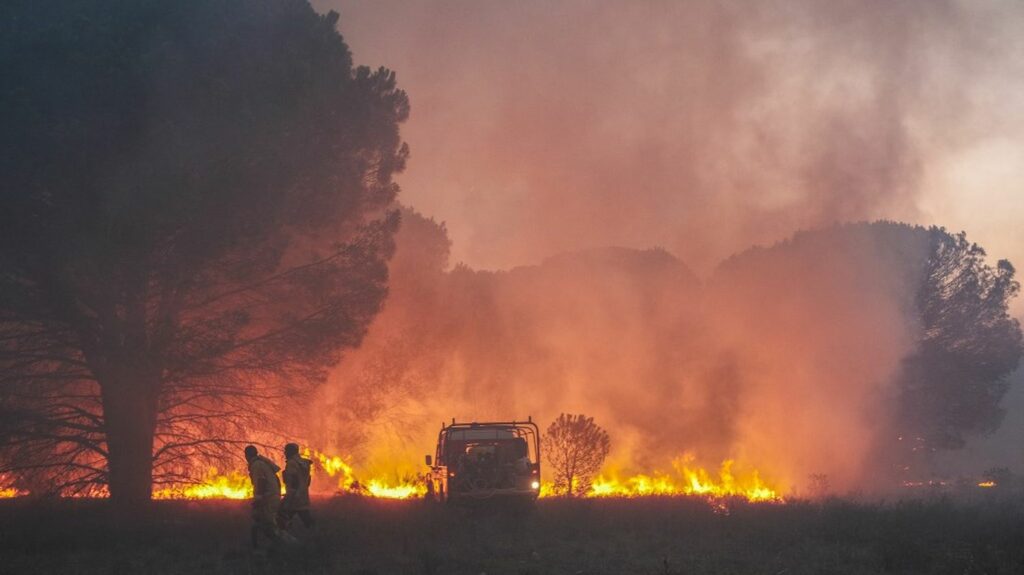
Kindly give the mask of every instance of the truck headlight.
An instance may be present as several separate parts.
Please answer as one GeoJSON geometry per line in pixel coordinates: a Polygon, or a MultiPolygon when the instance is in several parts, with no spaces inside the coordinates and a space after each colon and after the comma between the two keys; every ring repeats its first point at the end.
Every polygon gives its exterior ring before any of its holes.
{"type": "Polygon", "coordinates": [[[539,481],[533,481],[531,484],[531,488],[534,489],[538,489],[540,488],[540,484],[539,481]]]}

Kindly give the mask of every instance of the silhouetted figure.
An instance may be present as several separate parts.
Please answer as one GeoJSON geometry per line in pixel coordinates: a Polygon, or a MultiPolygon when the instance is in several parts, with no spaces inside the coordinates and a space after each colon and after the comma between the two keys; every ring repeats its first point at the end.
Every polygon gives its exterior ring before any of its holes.
{"type": "Polygon", "coordinates": [[[300,456],[298,444],[290,443],[284,446],[286,465],[282,476],[284,480],[286,491],[281,503],[278,526],[282,529],[286,529],[296,514],[306,528],[312,528],[315,522],[310,513],[310,505],[309,488],[311,481],[311,461],[300,456]]]}
{"type": "Polygon", "coordinates": [[[254,548],[259,548],[259,537],[261,533],[273,542],[281,540],[281,534],[275,522],[276,514],[279,507],[281,495],[281,485],[276,473],[281,469],[276,464],[259,454],[256,446],[248,445],[244,451],[253,488],[252,511],[253,525],[251,531],[251,540],[254,548]]]}

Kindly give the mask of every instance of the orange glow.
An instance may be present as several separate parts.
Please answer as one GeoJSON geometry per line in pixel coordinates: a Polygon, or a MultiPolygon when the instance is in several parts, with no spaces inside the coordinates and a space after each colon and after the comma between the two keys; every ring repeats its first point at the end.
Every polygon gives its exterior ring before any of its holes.
{"type": "Polygon", "coordinates": [[[60,496],[81,499],[101,499],[109,497],[109,489],[104,485],[99,486],[91,486],[84,490],[68,494],[63,492],[60,496]]]}
{"type": "MultiPolygon", "coordinates": [[[[695,464],[693,455],[686,455],[673,461],[674,473],[655,472],[648,474],[643,473],[620,477],[617,473],[604,472],[594,480],[586,497],[694,496],[716,498],[741,497],[751,501],[784,501],[777,488],[773,488],[762,480],[757,470],[738,475],[733,472],[734,460],[727,460],[722,463],[716,475],[695,464]]],[[[546,482],[541,489],[541,497],[554,495],[553,485],[546,482]]]]}
{"type": "Polygon", "coordinates": [[[0,474],[0,499],[8,499],[27,495],[27,493],[18,489],[9,483],[13,480],[5,474],[0,474]]]}
{"type": "Polygon", "coordinates": [[[406,499],[416,497],[421,497],[426,494],[426,484],[414,478],[398,478],[395,482],[383,477],[374,477],[362,482],[357,479],[353,467],[346,462],[341,457],[307,449],[302,456],[312,459],[322,471],[332,478],[337,478],[338,492],[346,494],[358,494],[381,498],[398,499],[406,499]]]}
{"type": "Polygon", "coordinates": [[[6,499],[18,497],[23,496],[28,494],[24,492],[12,487],[6,487],[4,488],[0,488],[0,499],[6,499]]]}
{"type": "MultiPolygon", "coordinates": [[[[359,480],[354,468],[341,457],[307,449],[302,456],[313,460],[313,475],[322,474],[337,481],[336,495],[358,495],[378,498],[405,499],[425,496],[427,489],[425,483],[417,477],[391,477],[380,476],[359,480]]],[[[247,474],[240,471],[223,472],[211,466],[199,482],[191,484],[180,484],[153,490],[153,500],[250,499],[253,493],[252,486],[247,474]]],[[[78,498],[106,498],[110,494],[104,485],[81,492],[63,494],[67,497],[78,498]]],[[[20,497],[29,494],[13,487],[0,487],[0,499],[20,497]]]]}
{"type": "MultiPolygon", "coordinates": [[[[380,498],[403,499],[423,496],[426,492],[426,486],[414,478],[391,481],[383,477],[374,477],[362,482],[358,479],[353,467],[338,455],[329,455],[319,451],[307,449],[301,454],[314,462],[313,474],[322,473],[337,481],[337,494],[353,494],[380,498]]],[[[216,468],[211,468],[199,484],[175,486],[154,491],[153,499],[247,499],[252,497],[252,486],[247,475],[239,472],[220,473],[216,468]]]]}
{"type": "Polygon", "coordinates": [[[416,483],[405,481],[401,481],[393,485],[383,480],[373,479],[366,484],[366,491],[373,497],[397,499],[406,499],[416,497],[420,497],[426,494],[426,486],[421,482],[416,483]]]}
{"type": "Polygon", "coordinates": [[[978,487],[985,488],[990,488],[995,487],[997,486],[996,482],[989,480],[990,481],[986,481],[978,483],[978,487]]]}
{"type": "Polygon", "coordinates": [[[153,491],[153,499],[246,499],[252,497],[252,486],[247,475],[236,472],[230,472],[224,476],[216,469],[211,467],[201,484],[178,486],[153,491]]]}

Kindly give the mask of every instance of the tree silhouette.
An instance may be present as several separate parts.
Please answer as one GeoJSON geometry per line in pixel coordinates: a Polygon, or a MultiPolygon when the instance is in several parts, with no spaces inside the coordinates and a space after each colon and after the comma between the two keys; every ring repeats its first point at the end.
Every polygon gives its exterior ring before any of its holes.
{"type": "Polygon", "coordinates": [[[968,241],[964,233],[953,234],[944,229],[881,221],[840,225],[796,234],[792,239],[768,248],[753,248],[722,263],[709,284],[710,308],[739,320],[754,341],[783,341],[772,356],[773,361],[797,348],[796,360],[804,374],[812,370],[823,387],[864,383],[851,359],[867,367],[864,351],[872,337],[899,332],[906,352],[885,374],[886,391],[872,399],[886,402],[872,455],[888,472],[888,479],[917,474],[931,465],[931,453],[961,447],[967,437],[989,434],[1001,424],[1003,413],[1000,405],[1022,353],[1020,324],[1008,314],[1008,304],[1020,289],[1009,261],[987,262],[984,249],[968,241]],[[801,346],[787,343],[797,337],[801,346]]]}
{"type": "Polygon", "coordinates": [[[543,438],[543,448],[549,463],[554,472],[554,487],[556,492],[570,496],[583,496],[589,489],[593,478],[599,471],[610,450],[610,440],[607,432],[593,422],[593,418],[582,415],[571,415],[563,413],[549,426],[543,438]]]}
{"type": "MultiPolygon", "coordinates": [[[[443,307],[445,272],[449,264],[450,241],[444,225],[426,217],[407,207],[402,207],[401,212],[401,228],[395,236],[395,252],[389,263],[389,286],[387,304],[374,319],[359,349],[349,354],[332,372],[317,405],[315,430],[320,444],[334,447],[356,456],[365,455],[375,435],[388,434],[413,440],[408,433],[426,418],[408,406],[420,404],[424,396],[436,393],[438,384],[444,377],[444,360],[456,345],[446,333],[453,314],[443,307]]],[[[309,414],[296,417],[308,422],[309,414]]]]}
{"type": "Polygon", "coordinates": [[[923,277],[915,301],[919,324],[916,351],[904,361],[900,392],[900,434],[916,440],[905,443],[931,450],[963,447],[966,434],[987,434],[998,428],[1003,416],[999,403],[1009,387],[1008,377],[1017,368],[1022,352],[1022,336],[1019,323],[1008,314],[1008,302],[1018,293],[1020,286],[1014,278],[1015,269],[1004,259],[991,266],[985,262],[986,253],[981,247],[968,241],[964,232],[954,235],[935,227],[927,229],[930,248],[928,257],[923,266],[923,277]]]}
{"type": "Polygon", "coordinates": [[[16,0],[1,7],[0,64],[6,87],[0,91],[0,400],[0,472],[13,472],[35,490],[85,491],[105,485],[114,501],[130,505],[150,498],[152,484],[184,480],[196,462],[223,457],[225,445],[266,429],[271,402],[293,396],[322,379],[343,348],[357,345],[386,293],[387,263],[399,217],[388,209],[398,191],[391,175],[403,168],[407,153],[397,127],[408,115],[408,101],[391,72],[357,67],[336,29],[337,14],[318,15],[306,2],[290,0],[80,1],[36,2],[16,0]]]}

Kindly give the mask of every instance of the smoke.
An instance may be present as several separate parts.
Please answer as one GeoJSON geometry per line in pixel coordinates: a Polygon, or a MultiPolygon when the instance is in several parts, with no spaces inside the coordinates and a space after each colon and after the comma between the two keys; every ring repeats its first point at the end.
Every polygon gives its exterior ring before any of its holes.
{"type": "Polygon", "coordinates": [[[900,417],[898,380],[902,359],[913,350],[918,327],[914,300],[921,286],[922,266],[931,252],[924,230],[885,223],[854,225],[803,233],[768,249],[752,249],[723,263],[710,281],[708,312],[714,323],[713,336],[721,347],[731,352],[742,369],[744,384],[734,443],[740,457],[772,472],[788,488],[806,488],[810,474],[826,475],[836,490],[879,490],[894,482],[885,447],[895,417],[900,417]]]}
{"type": "MultiPolygon", "coordinates": [[[[361,60],[391,66],[413,98],[413,114],[405,132],[414,154],[403,180],[404,202],[447,222],[454,241],[453,258],[479,268],[506,268],[538,262],[551,254],[604,245],[663,246],[703,274],[724,258],[751,245],[776,242],[797,230],[834,223],[882,218],[962,227],[1009,256],[1024,255],[1024,247],[986,234],[985,214],[965,213],[962,204],[996,192],[993,188],[958,190],[946,169],[997,132],[1018,140],[1024,129],[1014,76],[1019,78],[1021,11],[1011,3],[967,3],[951,1],[651,2],[352,2],[321,0],[316,7],[341,10],[341,30],[361,60]]],[[[999,182],[1013,183],[1012,172],[999,182]]]]}
{"type": "Polygon", "coordinates": [[[898,379],[904,358],[913,351],[920,331],[915,304],[931,247],[927,230],[889,223],[849,225],[802,233],[770,248],[753,248],[721,264],[707,282],[701,283],[685,264],[666,251],[605,248],[569,253],[505,272],[476,271],[462,265],[448,270],[449,242],[442,225],[406,209],[392,266],[391,297],[360,349],[349,354],[322,390],[313,441],[354,457],[362,467],[379,473],[414,473],[442,421],[505,420],[531,415],[544,426],[562,412],[587,413],[610,432],[614,444],[608,471],[630,473],[672,470],[673,461],[687,453],[709,469],[730,458],[746,470],[757,469],[782,491],[807,490],[810,474],[826,475],[835,490],[878,490],[896,481],[890,458],[896,418],[902,417],[898,379]]]}
{"type": "MultiPolygon", "coordinates": [[[[414,110],[405,132],[413,155],[403,179],[403,202],[445,222],[446,230],[409,211],[403,225],[388,304],[361,349],[349,355],[324,389],[318,440],[381,470],[422,459],[440,422],[531,415],[545,423],[563,411],[588,413],[613,433],[612,466],[635,470],[667,468],[682,451],[696,451],[707,465],[731,457],[761,469],[784,488],[801,488],[810,473],[828,474],[835,489],[870,487],[882,468],[876,444],[893,416],[893,381],[917,327],[907,313],[923,245],[879,242],[860,233],[805,235],[768,249],[738,253],[832,223],[883,218],[966,227],[974,238],[1009,255],[1024,255],[1024,246],[986,226],[993,213],[1024,214],[1018,194],[997,195],[947,166],[986,167],[993,134],[1001,135],[999,160],[1020,147],[1005,142],[1024,134],[1018,83],[1004,79],[1024,45],[1015,33],[1024,19],[1014,4],[945,1],[657,2],[351,2],[320,0],[316,8],[340,10],[342,32],[360,60],[394,68],[414,110]],[[987,207],[965,213],[964,202],[987,207]]],[[[997,183],[1013,181],[1011,169],[997,183]]]]}

